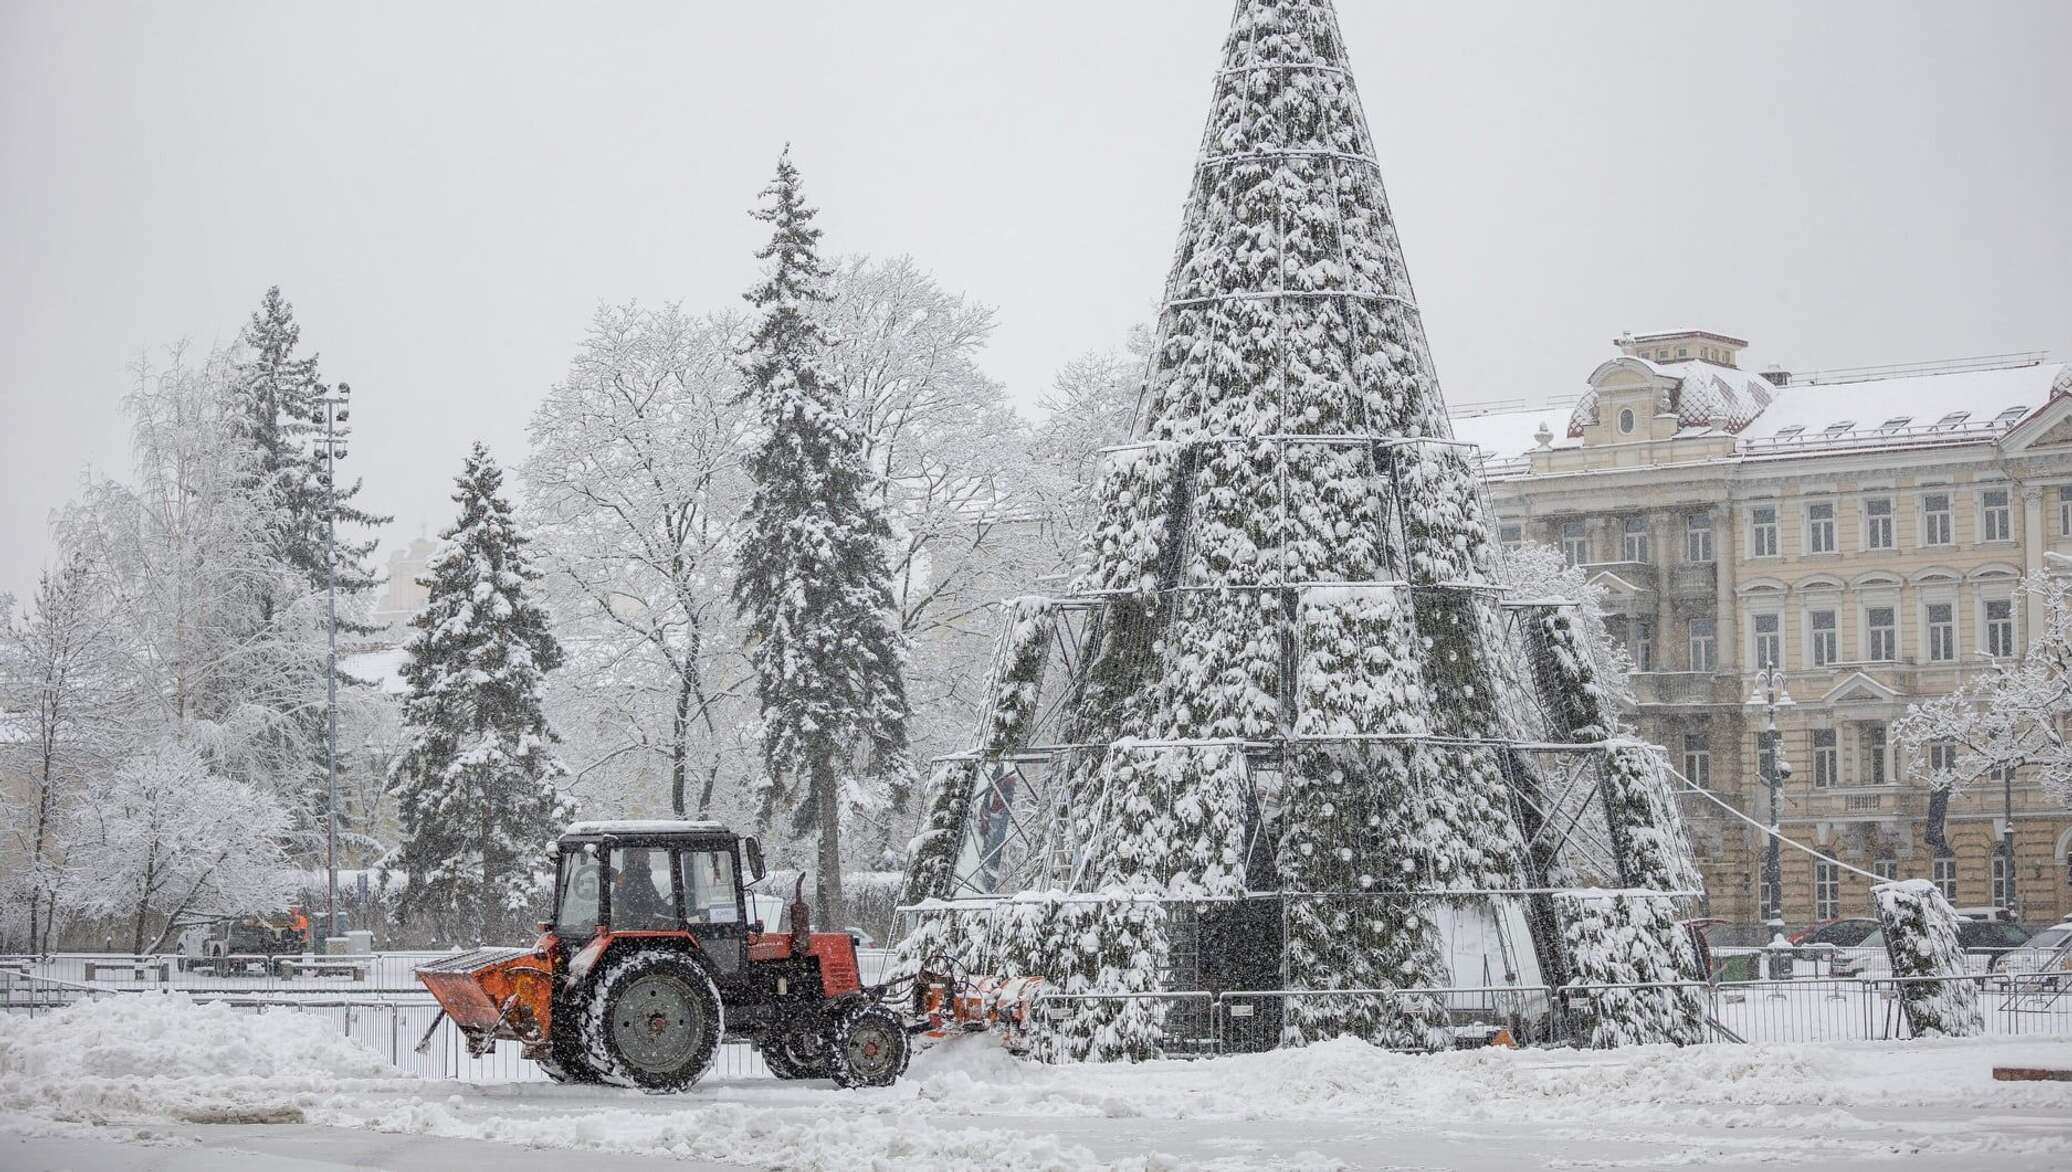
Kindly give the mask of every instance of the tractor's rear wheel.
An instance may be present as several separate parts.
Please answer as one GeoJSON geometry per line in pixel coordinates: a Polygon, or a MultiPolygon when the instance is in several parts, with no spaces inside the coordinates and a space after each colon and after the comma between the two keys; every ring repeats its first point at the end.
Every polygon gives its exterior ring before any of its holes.
{"type": "Polygon", "coordinates": [[[658,1092],[678,1092],[691,1086],[712,1066],[724,1031],[723,1010],[717,988],[702,964],[689,953],[666,949],[645,949],[613,957],[592,985],[589,1000],[577,1017],[582,1053],[600,1081],[658,1092]]]}
{"type": "Polygon", "coordinates": [[[903,1024],[895,1014],[881,1005],[867,1004],[847,1010],[837,1019],[828,1050],[829,1072],[837,1086],[845,1088],[890,1086],[905,1071],[910,1056],[909,1039],[903,1024]]]}

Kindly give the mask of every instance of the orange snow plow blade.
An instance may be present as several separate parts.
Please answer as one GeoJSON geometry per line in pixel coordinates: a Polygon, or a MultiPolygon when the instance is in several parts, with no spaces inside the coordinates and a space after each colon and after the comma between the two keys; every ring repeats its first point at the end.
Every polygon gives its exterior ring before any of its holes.
{"type": "Polygon", "coordinates": [[[545,1041],[549,1028],[553,976],[548,957],[532,950],[513,948],[482,948],[438,960],[417,968],[416,975],[467,1039],[471,1050],[480,1053],[498,1038],[530,1043],[545,1041]]]}

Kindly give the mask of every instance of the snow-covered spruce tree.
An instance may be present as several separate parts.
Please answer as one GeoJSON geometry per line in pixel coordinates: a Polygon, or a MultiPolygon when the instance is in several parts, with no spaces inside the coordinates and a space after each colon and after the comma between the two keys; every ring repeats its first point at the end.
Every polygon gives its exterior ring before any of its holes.
{"type": "Polygon", "coordinates": [[[502,492],[502,472],[479,442],[467,458],[454,498],[461,512],[429,566],[427,603],[413,619],[405,664],[407,745],[390,772],[403,838],[384,868],[408,877],[399,905],[404,916],[427,915],[454,939],[499,940],[516,927],[537,895],[536,866],[568,815],[557,784],[565,770],[549,749],[554,739],[542,712],[543,677],[562,663],[563,653],[531,591],[539,576],[502,492]]]}
{"type": "Polygon", "coordinates": [[[1963,952],[1956,933],[1957,914],[1930,880],[1913,879],[1873,885],[1872,895],[1894,976],[1900,983],[1901,1006],[1912,1034],[1917,1037],[1967,1037],[1982,1034],[1985,1025],[1978,1006],[1978,985],[1960,978],[1966,974],[1963,952]]]}
{"type": "Polygon", "coordinates": [[[821,366],[826,341],[813,315],[828,280],[816,251],[820,236],[787,149],[754,217],[773,226],[773,238],[757,257],[767,262],[765,278],[746,296],[760,313],[741,360],[746,395],[757,413],[762,436],[747,464],[753,490],[737,560],[733,599],[749,626],[760,710],[769,809],[792,807],[795,830],[818,832],[815,904],[824,923],[841,924],[841,796],[846,780],[867,776],[888,782],[891,807],[903,810],[908,783],[907,702],[903,673],[905,648],[893,620],[894,600],[885,550],[892,534],[878,503],[876,477],[846,415],[843,393],[821,366]]]}
{"type": "Polygon", "coordinates": [[[1555,898],[1574,985],[1585,986],[1565,993],[1575,1040],[1591,1049],[1654,1043],[1694,1044],[1705,1040],[1705,1002],[1693,986],[1675,984],[1696,980],[1697,958],[1671,898],[1633,891],[1580,890],[1560,893],[1555,898]]]}
{"type": "MultiPolygon", "coordinates": [[[[269,543],[274,556],[317,590],[327,586],[327,523],[333,516],[341,527],[375,528],[392,519],[364,512],[352,503],[362,487],[358,481],[326,494],[324,459],[312,444],[321,429],[322,411],[318,401],[328,390],[321,380],[317,355],[299,356],[300,329],[290,304],[277,286],[269,287],[240,337],[245,351],[238,364],[235,388],[241,433],[256,455],[247,473],[250,489],[267,510],[269,543]]],[[[336,546],[336,585],[341,594],[357,594],[372,589],[380,580],[365,564],[376,543],[373,538],[355,539],[341,530],[336,546]]],[[[341,630],[372,631],[347,617],[341,619],[341,630]]]]}

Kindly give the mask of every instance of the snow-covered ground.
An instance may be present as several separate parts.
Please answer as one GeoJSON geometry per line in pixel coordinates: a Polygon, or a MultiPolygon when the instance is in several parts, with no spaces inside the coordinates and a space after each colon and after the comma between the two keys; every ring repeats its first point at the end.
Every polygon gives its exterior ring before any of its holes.
{"type": "Polygon", "coordinates": [[[459,1168],[565,1167],[567,1149],[601,1158],[590,1167],[649,1167],[652,1159],[793,1169],[1183,1169],[1595,1166],[1661,1167],[1791,1163],[1820,1168],[1901,1160],[1918,1167],[2062,1168],[2072,1164],[2072,1084],[1994,1083],[1993,1064],[2072,1066],[2072,1041],[1908,1042],[1642,1048],[1608,1053],[1484,1050],[1416,1058],[1342,1040],[1296,1051],[1137,1066],[1045,1067],[1017,1061],[980,1036],[922,1053],[897,1087],[856,1093],[758,1078],[715,1078],[678,1097],[534,1084],[474,1084],[400,1076],[381,1055],[308,1015],[240,1012],[176,995],[103,998],[35,1018],[0,1016],[0,1166],[106,1168],[353,1166],[459,1168]]]}

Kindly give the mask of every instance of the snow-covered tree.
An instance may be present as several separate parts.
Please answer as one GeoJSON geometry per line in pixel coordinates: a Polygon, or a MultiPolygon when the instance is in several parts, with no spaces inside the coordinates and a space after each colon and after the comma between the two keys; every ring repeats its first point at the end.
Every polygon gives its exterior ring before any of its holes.
{"type": "Polygon", "coordinates": [[[125,408],[132,421],[133,481],[94,481],[60,519],[59,540],[90,564],[102,605],[122,618],[115,673],[136,689],[124,715],[124,753],[170,741],[194,746],[207,755],[210,771],[272,792],[296,813],[297,833],[306,848],[321,818],[308,777],[319,750],[318,723],[310,717],[324,706],[326,673],[321,596],[274,556],[267,507],[249,491],[255,454],[242,436],[234,357],[218,351],[193,364],[177,349],[164,368],[140,363],[125,408]]]}
{"type": "Polygon", "coordinates": [[[82,914],[118,917],[128,922],[131,952],[158,951],[183,922],[204,916],[282,907],[292,897],[293,885],[283,848],[292,824],[287,809],[259,787],[221,775],[210,768],[208,754],[195,744],[169,740],[144,747],[114,770],[95,774],[68,813],[64,884],[82,914]]]}
{"type": "MultiPolygon", "coordinates": [[[[269,287],[240,337],[244,350],[237,364],[235,392],[239,431],[255,453],[247,469],[249,492],[265,508],[269,547],[275,559],[296,571],[311,588],[324,589],[328,574],[327,524],[334,519],[342,527],[377,527],[390,519],[367,513],[352,503],[362,487],[357,481],[327,492],[325,461],[312,443],[321,430],[322,412],[318,400],[330,390],[322,383],[317,354],[298,355],[301,329],[278,286],[269,287]]],[[[336,544],[336,587],[343,594],[361,593],[378,584],[378,578],[365,564],[376,543],[372,538],[356,539],[342,530],[336,544]]],[[[348,615],[341,626],[362,631],[348,615]]],[[[266,596],[260,603],[269,607],[274,600],[266,596]]]]}
{"type": "Polygon", "coordinates": [[[1943,826],[1950,798],[1982,783],[1994,783],[2007,771],[2028,770],[2056,800],[2072,805],[2072,647],[2072,579],[2048,573],[2025,578],[2014,597],[2016,608],[2029,601],[2042,620],[2017,658],[2000,658],[1949,693],[1913,703],[1891,730],[1908,760],[1909,775],[1922,780],[1930,790],[1928,842],[1948,854],[1943,826]]]}
{"type": "Polygon", "coordinates": [[[623,805],[647,769],[658,765],[666,776],[667,805],[678,816],[713,814],[716,797],[733,813],[748,813],[743,794],[718,792],[722,775],[748,766],[741,737],[746,671],[726,592],[748,486],[744,467],[750,420],[734,362],[744,324],[730,315],[692,320],[674,306],[653,310],[630,306],[601,308],[565,379],[552,387],[530,422],[531,451],[522,469],[549,600],[553,600],[569,660],[552,693],[560,732],[577,748],[574,782],[623,805]]]}
{"type": "MultiPolygon", "coordinates": [[[[829,341],[821,368],[845,396],[853,429],[864,445],[891,537],[886,553],[899,632],[910,650],[904,677],[910,705],[908,739],[924,755],[963,747],[983,699],[979,687],[991,647],[994,599],[1052,567],[1030,428],[1008,402],[1003,387],[978,364],[993,326],[993,309],[947,290],[910,258],[848,257],[833,265],[827,299],[814,310],[829,341]]],[[[883,822],[885,811],[858,811],[859,815],[883,822]]]]}
{"type": "Polygon", "coordinates": [[[390,777],[404,838],[384,868],[408,876],[400,906],[405,916],[426,914],[456,936],[485,940],[503,939],[537,895],[537,866],[567,815],[558,784],[566,770],[554,756],[541,698],[544,677],[562,663],[563,653],[531,591],[539,576],[502,490],[502,473],[482,443],[475,444],[457,481],[458,521],[440,535],[445,544],[428,566],[427,603],[413,619],[403,676],[409,686],[404,708],[408,742],[390,777]]]}
{"type": "Polygon", "coordinates": [[[1038,404],[1044,413],[1034,432],[1034,457],[1039,474],[1032,488],[1042,502],[1043,528],[1052,560],[1060,570],[1075,561],[1094,525],[1102,499],[1098,491],[1106,450],[1128,442],[1154,342],[1149,327],[1132,328],[1123,352],[1095,350],[1076,357],[1059,370],[1049,391],[1038,404]]]}
{"type": "Polygon", "coordinates": [[[773,238],[757,255],[767,263],[764,279],[747,295],[759,314],[741,361],[747,396],[762,430],[747,467],[754,489],[746,517],[733,596],[749,628],[760,710],[768,806],[793,808],[795,828],[817,830],[816,903],[822,918],[838,924],[841,920],[841,816],[843,787],[868,777],[885,779],[888,806],[903,807],[910,772],[903,645],[885,550],[892,539],[864,444],[849,420],[844,394],[824,366],[827,342],[815,315],[826,298],[827,274],[817,256],[818,230],[787,151],[755,217],[773,226],[773,238]]]}
{"type": "Polygon", "coordinates": [[[1958,915],[1934,884],[1923,878],[1874,885],[1871,892],[1894,977],[1898,980],[1900,1002],[1912,1034],[1917,1037],[1976,1036],[1985,1030],[1978,1004],[1979,986],[1962,978],[1968,973],[1957,933],[1958,915]]]}
{"type": "Polygon", "coordinates": [[[0,612],[0,735],[10,743],[26,785],[0,789],[0,810],[7,811],[6,830],[0,833],[0,901],[23,916],[17,926],[12,911],[0,926],[0,937],[20,932],[28,952],[47,950],[60,907],[66,823],[87,775],[105,767],[120,731],[115,719],[123,689],[113,670],[119,634],[84,555],[73,552],[54,570],[43,574],[28,614],[20,623],[0,612]]]}

